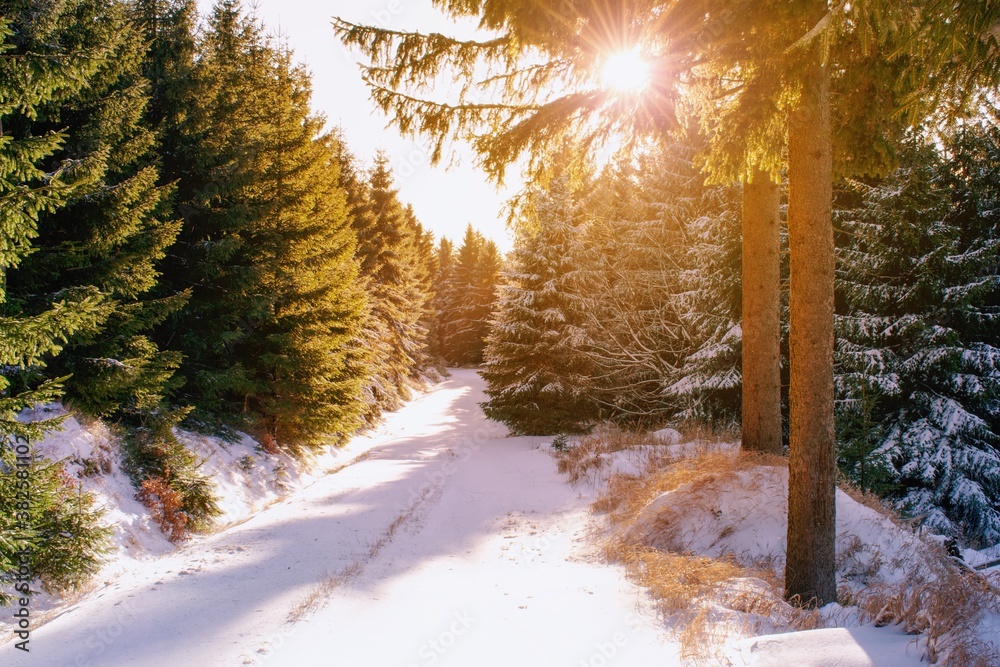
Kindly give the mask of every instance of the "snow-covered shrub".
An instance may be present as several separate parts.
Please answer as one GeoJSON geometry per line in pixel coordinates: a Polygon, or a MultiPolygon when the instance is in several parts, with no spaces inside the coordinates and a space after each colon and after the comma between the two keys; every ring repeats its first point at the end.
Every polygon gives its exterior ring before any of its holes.
{"type": "Polygon", "coordinates": [[[838,282],[847,311],[838,318],[837,377],[841,431],[841,463],[845,473],[858,484],[887,492],[909,516],[919,517],[934,530],[964,538],[967,544],[978,546],[1000,542],[1000,242],[1000,176],[992,166],[1000,155],[1000,127],[968,127],[964,134],[952,138],[947,160],[933,145],[912,145],[900,170],[876,184],[853,183],[855,205],[838,213],[840,228],[851,241],[842,248],[838,282]],[[975,153],[984,153],[981,164],[966,164],[975,153]]]}

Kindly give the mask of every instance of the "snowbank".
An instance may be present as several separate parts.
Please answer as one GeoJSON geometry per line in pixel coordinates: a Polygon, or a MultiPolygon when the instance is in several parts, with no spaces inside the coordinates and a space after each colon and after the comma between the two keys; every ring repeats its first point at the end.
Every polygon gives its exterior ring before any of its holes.
{"type": "MultiPolygon", "coordinates": [[[[77,480],[81,490],[94,496],[96,506],[103,510],[102,523],[112,529],[111,545],[102,568],[84,590],[68,593],[63,597],[40,593],[32,602],[35,618],[42,622],[53,615],[63,603],[76,601],[96,586],[106,586],[134,568],[135,564],[175,551],[183,546],[171,543],[135,496],[136,491],[124,470],[116,437],[102,421],[79,419],[57,403],[22,412],[19,418],[28,421],[64,416],[62,430],[50,433],[35,445],[36,455],[55,461],[62,461],[67,476],[77,480]]],[[[177,436],[185,446],[203,460],[200,471],[212,480],[222,514],[215,520],[213,531],[247,520],[261,510],[360,456],[387,436],[380,430],[355,438],[344,448],[329,447],[301,461],[284,454],[269,455],[260,451],[255,440],[244,433],[238,442],[230,443],[218,438],[176,430],[177,436]]],[[[6,632],[11,627],[6,619],[0,618],[0,632],[6,632]]],[[[203,539],[194,535],[191,540],[203,539]]]]}
{"type": "MultiPolygon", "coordinates": [[[[637,480],[648,474],[646,489],[669,489],[645,498],[637,514],[622,516],[623,509],[633,505],[602,501],[598,506],[615,508],[622,544],[656,549],[665,554],[679,554],[733,562],[762,575],[720,580],[705,598],[690,601],[716,623],[710,633],[729,642],[723,651],[734,666],[761,667],[784,665],[836,667],[889,667],[921,664],[931,650],[946,651],[954,637],[916,635],[901,626],[876,627],[863,622],[864,615],[858,608],[829,604],[808,620],[820,629],[788,632],[804,618],[781,600],[780,584],[786,552],[788,469],[783,465],[761,465],[738,460],[734,443],[714,446],[682,443],[661,447],[645,445],[601,454],[600,479],[610,494],[630,493],[608,481],[618,472],[637,480]],[[636,472],[643,462],[652,462],[648,471],[636,472]]],[[[920,537],[884,514],[837,490],[837,583],[840,600],[860,600],[874,591],[902,589],[948,568],[933,551],[931,536],[920,537]]],[[[987,611],[979,622],[978,638],[992,650],[1000,646],[1000,615],[987,611]]],[[[965,553],[970,563],[983,562],[999,549],[965,553]]],[[[648,563],[639,570],[649,576],[648,563]]]]}
{"type": "Polygon", "coordinates": [[[735,655],[747,667],[884,667],[901,667],[925,664],[919,658],[919,639],[894,628],[878,628],[867,626],[855,628],[832,628],[758,637],[741,642],[735,655]]]}
{"type": "MultiPolygon", "coordinates": [[[[692,553],[718,558],[732,555],[745,565],[771,563],[779,572],[783,569],[787,527],[788,469],[780,466],[756,466],[749,469],[704,477],[662,494],[642,510],[632,531],[638,531],[635,540],[661,549],[692,553]]],[[[913,568],[922,566],[922,554],[927,548],[915,535],[895,524],[887,517],[859,503],[842,491],[837,490],[837,549],[838,583],[856,590],[873,584],[900,582],[913,568]]]]}

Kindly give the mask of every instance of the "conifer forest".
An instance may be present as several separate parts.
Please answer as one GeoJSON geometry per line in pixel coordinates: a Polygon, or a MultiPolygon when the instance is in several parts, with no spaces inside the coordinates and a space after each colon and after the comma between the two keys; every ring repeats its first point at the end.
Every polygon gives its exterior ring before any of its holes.
{"type": "MultiPolygon", "coordinates": [[[[193,544],[232,524],[232,492],[211,456],[232,456],[233,475],[271,475],[269,504],[285,497],[309,463],[383,433],[412,402],[446,395],[456,378],[482,383],[482,394],[438,423],[466,424],[473,411],[510,441],[547,449],[574,482],[615,458],[618,442],[667,433],[732,444],[746,462],[788,470],[781,494],[776,601],[803,610],[866,604],[858,573],[846,574],[840,487],[956,556],[1000,553],[1000,3],[992,0],[427,0],[425,10],[474,27],[455,36],[406,24],[406,3],[381,3],[366,14],[338,1],[320,4],[329,50],[344,49],[385,132],[426,141],[431,165],[466,171],[513,193],[498,219],[484,208],[460,233],[444,233],[403,194],[391,151],[358,152],[352,130],[316,105],[315,74],[330,63],[301,59],[294,39],[266,24],[251,5],[229,0],[0,0],[0,611],[27,609],[29,599],[89,590],[125,546],[97,481],[118,473],[165,545],[193,544]],[[80,428],[107,443],[90,454],[35,447],[80,428]],[[459,148],[474,157],[461,164],[451,158],[459,148]],[[601,438],[604,453],[584,453],[601,438]]],[[[997,653],[942,629],[940,643],[926,612],[906,633],[926,635],[927,662],[995,666],[997,653]]],[[[423,489],[366,553],[371,562],[410,524],[433,524],[432,503],[446,503],[450,487],[423,489]]],[[[662,500],[608,501],[638,479],[622,473],[590,511],[634,519],[662,500]]],[[[655,595],[653,542],[608,557],[655,595]]],[[[1000,628],[1000,582],[978,574],[991,592],[983,598],[1000,628]]],[[[488,457],[481,432],[468,427],[469,457],[488,457]]],[[[879,627],[908,617],[887,604],[870,622],[879,627]]],[[[673,664],[744,665],[684,653],[673,664]]],[[[289,613],[290,624],[322,607],[311,598],[289,613]]],[[[521,467],[508,493],[535,493],[521,467]]],[[[332,664],[318,647],[299,664],[332,664]]],[[[453,664],[558,664],[551,659],[471,663],[453,664]]],[[[369,464],[364,453],[326,473],[369,464]]],[[[508,468],[483,462],[485,479],[508,468]]],[[[358,487],[377,493],[394,477],[358,487]]],[[[464,449],[447,454],[465,466],[464,449]]]]}

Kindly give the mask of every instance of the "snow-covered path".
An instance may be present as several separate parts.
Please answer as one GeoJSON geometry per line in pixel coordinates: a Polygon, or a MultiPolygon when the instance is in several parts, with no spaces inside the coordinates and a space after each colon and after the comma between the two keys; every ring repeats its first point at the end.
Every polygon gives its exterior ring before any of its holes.
{"type": "Polygon", "coordinates": [[[0,647],[0,665],[185,667],[264,664],[271,665],[372,667],[525,665],[531,667],[678,664],[675,646],[666,642],[641,593],[615,568],[587,558],[583,537],[588,525],[588,499],[564,484],[538,438],[505,438],[505,428],[486,420],[477,404],[484,399],[476,372],[461,369],[440,387],[390,416],[382,431],[386,435],[351,464],[240,525],[194,543],[172,555],[142,563],[142,567],[108,584],[31,634],[31,654],[15,651],[12,642],[0,647]]]}

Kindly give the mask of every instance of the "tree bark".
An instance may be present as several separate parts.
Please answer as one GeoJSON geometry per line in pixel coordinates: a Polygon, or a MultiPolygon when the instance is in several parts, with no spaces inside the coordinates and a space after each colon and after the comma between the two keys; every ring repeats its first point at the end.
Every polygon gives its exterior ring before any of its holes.
{"type": "Polygon", "coordinates": [[[798,598],[803,604],[819,606],[836,600],[835,559],[835,492],[836,470],[833,401],[833,338],[835,253],[832,220],[832,166],[829,71],[821,62],[820,45],[815,43],[804,49],[802,98],[788,118],[789,211],[788,216],[791,273],[790,296],[790,410],[789,495],[785,593],[790,598],[798,598]]]}
{"type": "Polygon", "coordinates": [[[781,430],[780,323],[780,189],[767,173],[757,170],[743,188],[742,215],[742,448],[747,451],[782,454],[781,430]]]}

